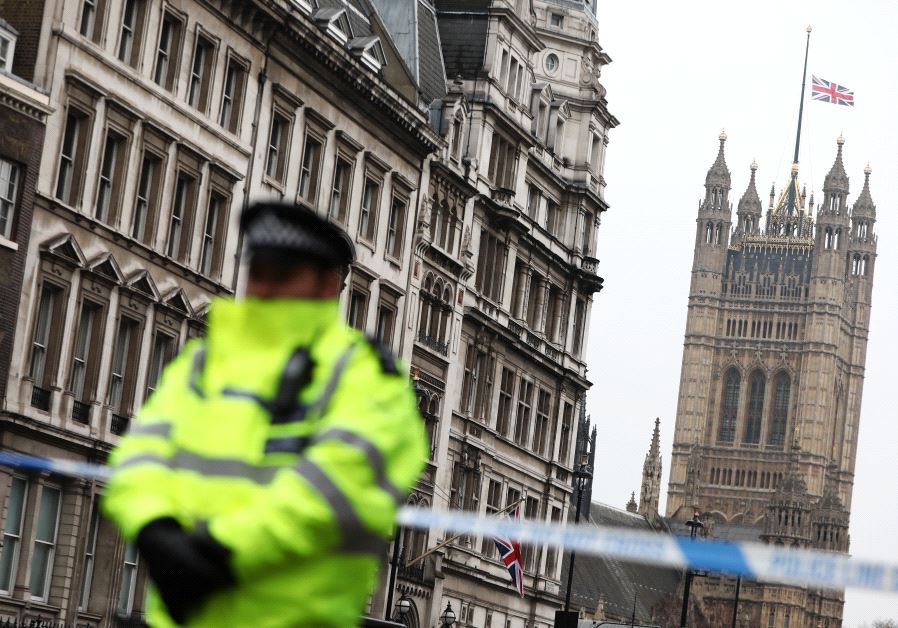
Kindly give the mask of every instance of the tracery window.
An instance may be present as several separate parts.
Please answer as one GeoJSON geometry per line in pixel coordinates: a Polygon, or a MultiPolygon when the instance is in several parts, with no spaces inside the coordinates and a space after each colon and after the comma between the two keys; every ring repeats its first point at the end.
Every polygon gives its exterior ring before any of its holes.
{"type": "Polygon", "coordinates": [[[751,375],[750,382],[749,399],[743,443],[750,444],[757,444],[760,440],[760,433],[765,391],[765,377],[760,371],[756,371],[751,375]]]}
{"type": "Polygon", "coordinates": [[[791,385],[791,381],[789,375],[784,372],[780,372],[775,379],[775,389],[770,432],[768,438],[768,444],[780,447],[784,445],[791,385]]]}
{"type": "Polygon", "coordinates": [[[731,368],[726,374],[724,382],[724,391],[720,424],[718,434],[718,443],[732,443],[735,436],[736,421],[738,409],[741,380],[741,376],[736,368],[731,368]]]}

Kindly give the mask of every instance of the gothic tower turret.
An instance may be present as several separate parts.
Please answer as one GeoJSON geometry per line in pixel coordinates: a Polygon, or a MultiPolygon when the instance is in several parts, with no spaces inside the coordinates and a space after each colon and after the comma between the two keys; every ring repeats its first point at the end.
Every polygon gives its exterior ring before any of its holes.
{"type": "Polygon", "coordinates": [[[756,172],[759,166],[754,160],[750,166],[751,172],[750,180],[746,190],[739,202],[737,208],[737,215],[738,219],[736,229],[737,238],[745,234],[753,234],[758,232],[761,223],[762,205],[758,193],[756,185],[756,172]]]}
{"type": "Polygon", "coordinates": [[[824,199],[817,211],[817,227],[815,243],[815,278],[824,281],[823,289],[833,280],[844,280],[846,252],[848,241],[849,221],[847,199],[849,191],[849,182],[842,159],[842,153],[845,140],[841,135],[837,141],[837,153],[834,163],[824,180],[824,199]]]}
{"type": "Polygon", "coordinates": [[[824,493],[812,515],[812,541],[814,548],[838,552],[847,552],[849,547],[849,537],[848,533],[849,521],[849,513],[844,507],[840,498],[837,471],[835,463],[830,463],[827,467],[824,493]]]}
{"type": "Polygon", "coordinates": [[[651,519],[658,515],[662,469],[662,463],[660,449],[660,418],[656,418],[655,425],[649,450],[646,455],[644,463],[638,513],[651,519]]]}
{"type": "Polygon", "coordinates": [[[808,488],[798,465],[799,451],[798,445],[794,444],[792,450],[790,464],[787,472],[780,481],[772,497],[767,506],[763,532],[761,538],[767,543],[792,547],[807,547],[811,541],[811,498],[808,493],[808,488]]]}

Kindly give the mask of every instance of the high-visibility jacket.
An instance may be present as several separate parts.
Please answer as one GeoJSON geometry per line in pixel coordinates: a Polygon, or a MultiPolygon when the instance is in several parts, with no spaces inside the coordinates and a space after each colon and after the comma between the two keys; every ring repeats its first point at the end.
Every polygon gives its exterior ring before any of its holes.
{"type": "MultiPolygon", "coordinates": [[[[189,621],[189,626],[318,627],[356,625],[376,581],[377,570],[394,527],[395,513],[422,470],[427,453],[427,439],[409,383],[388,356],[339,319],[337,301],[217,300],[211,308],[207,338],[190,342],[166,368],[156,392],[145,402],[132,428],[111,455],[112,476],[105,490],[103,509],[131,541],[146,524],[161,517],[175,517],[188,531],[205,524],[213,537],[231,550],[237,587],[213,596],[189,621]]],[[[150,624],[160,627],[175,625],[152,590],[147,603],[150,624]]]]}

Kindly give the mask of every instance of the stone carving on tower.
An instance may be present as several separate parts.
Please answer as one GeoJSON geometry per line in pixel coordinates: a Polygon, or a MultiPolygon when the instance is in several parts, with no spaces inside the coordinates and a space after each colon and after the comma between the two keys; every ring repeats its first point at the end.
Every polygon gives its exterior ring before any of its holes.
{"type": "Polygon", "coordinates": [[[659,513],[659,506],[662,470],[662,464],[660,448],[660,418],[656,418],[650,447],[644,462],[638,513],[650,519],[657,517],[659,513]]]}

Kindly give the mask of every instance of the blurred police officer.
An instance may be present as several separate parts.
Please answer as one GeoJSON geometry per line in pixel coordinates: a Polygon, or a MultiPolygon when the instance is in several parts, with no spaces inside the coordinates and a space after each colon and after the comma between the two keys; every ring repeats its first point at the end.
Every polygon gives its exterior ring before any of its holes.
{"type": "Polygon", "coordinates": [[[165,370],[157,391],[146,401],[132,429],[111,455],[113,471],[102,506],[128,540],[136,542],[155,587],[147,604],[150,625],[297,627],[355,626],[375,583],[378,564],[393,528],[396,511],[421,472],[427,451],[426,438],[408,381],[388,354],[339,319],[338,296],[355,251],[345,233],[309,209],[278,203],[257,203],[241,216],[249,265],[245,300],[217,299],[211,307],[207,338],[190,341],[165,370]]]}

